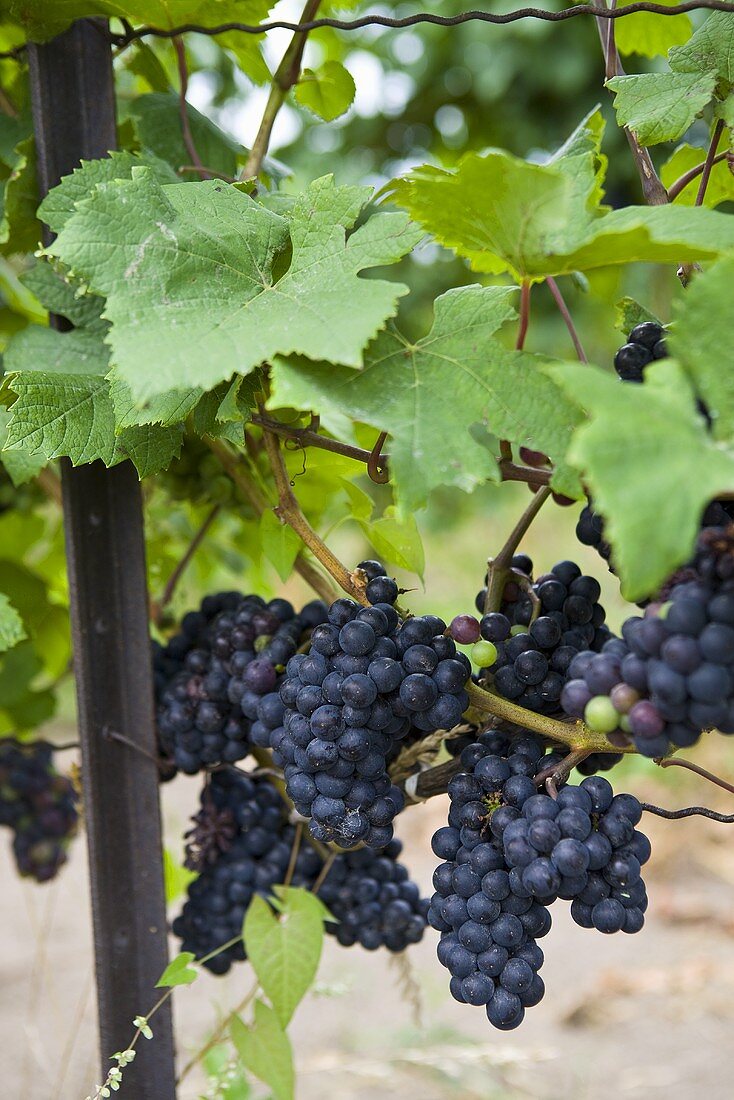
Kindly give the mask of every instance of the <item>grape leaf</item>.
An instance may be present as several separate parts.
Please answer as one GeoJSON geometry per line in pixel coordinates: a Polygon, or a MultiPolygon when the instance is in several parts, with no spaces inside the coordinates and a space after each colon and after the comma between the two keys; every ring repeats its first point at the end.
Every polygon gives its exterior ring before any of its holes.
{"type": "Polygon", "coordinates": [[[605,535],[613,545],[615,568],[620,577],[623,595],[631,601],[654,594],[664,579],[689,558],[706,504],[719,494],[734,488],[734,453],[716,445],[697,410],[694,397],[681,366],[670,359],[652,364],[646,371],[644,385],[623,386],[609,373],[588,365],[566,364],[552,369],[553,376],[587,411],[589,420],[576,429],[568,457],[579,469],[605,522],[605,535]]]}
{"type": "Polygon", "coordinates": [[[730,91],[734,80],[734,12],[712,12],[685,45],[671,50],[668,59],[673,71],[694,73],[706,71],[713,74],[724,86],[721,98],[730,91]]]}
{"type": "Polygon", "coordinates": [[[162,183],[178,183],[178,178],[173,170],[162,160],[126,151],[120,151],[102,159],[81,162],[81,166],[62,179],[61,183],[47,194],[38,210],[39,216],[55,233],[59,233],[75,210],[77,202],[86,198],[99,185],[120,179],[130,179],[134,168],[146,165],[162,183]]]}
{"type": "Polygon", "coordinates": [[[74,325],[89,328],[102,324],[101,315],[104,304],[103,299],[96,295],[86,293],[82,287],[69,276],[56,271],[49,262],[39,261],[22,276],[22,283],[33,293],[44,308],[50,312],[65,317],[74,325]]]}
{"type": "Polygon", "coordinates": [[[281,893],[279,907],[281,911],[280,918],[276,917],[267,902],[259,896],[254,897],[245,916],[243,931],[246,952],[263,990],[267,995],[282,1026],[287,1026],[296,1008],[311,985],[316,975],[323,945],[323,916],[321,904],[315,896],[305,889],[289,888],[281,893]]]}
{"type": "MultiPolygon", "coordinates": [[[[660,168],[660,177],[665,187],[669,188],[681,177],[692,168],[702,165],[706,156],[706,150],[687,144],[681,144],[660,168]]],[[[704,197],[704,206],[715,208],[724,202],[734,200],[734,172],[729,160],[723,160],[713,165],[704,197]]],[[[701,178],[699,174],[681,190],[674,200],[678,204],[689,206],[695,205],[701,178]]]]}
{"type": "Polygon", "coordinates": [[[15,487],[25,484],[37,475],[46,464],[44,456],[32,455],[21,449],[10,451],[3,450],[7,434],[7,425],[11,415],[6,408],[0,406],[0,462],[15,487]]]}
{"type": "Polygon", "coordinates": [[[425,502],[431,490],[440,485],[453,485],[468,491],[485,480],[499,477],[495,457],[471,432],[474,426],[486,424],[499,436],[541,450],[555,458],[561,457],[579,413],[543,371],[542,359],[508,350],[492,336],[515,313],[510,301],[514,288],[472,286],[449,291],[436,300],[434,326],[427,336],[411,345],[393,325],[377,337],[367,350],[362,373],[294,359],[274,362],[272,403],[321,413],[328,428],[331,417],[347,414],[390,433],[391,469],[402,516],[425,502]]]}
{"type": "Polygon", "coordinates": [[[165,848],[163,854],[164,887],[166,904],[170,904],[183,894],[190,883],[197,878],[197,874],[179,863],[169,848],[165,848]]]}
{"type": "Polygon", "coordinates": [[[371,522],[363,520],[359,521],[366,536],[380,559],[417,574],[422,579],[425,569],[425,556],[422,540],[414,515],[409,514],[401,518],[393,506],[388,506],[381,517],[371,522]]]}
{"type": "Polygon", "coordinates": [[[230,1024],[230,1033],[239,1057],[246,1069],[271,1089],[274,1100],[294,1100],[294,1075],[291,1045],[273,1010],[258,998],[254,1007],[254,1023],[248,1027],[236,1014],[230,1024]]]}
{"type": "Polygon", "coordinates": [[[148,24],[167,30],[190,22],[205,27],[233,21],[258,24],[270,8],[263,0],[53,0],[10,0],[7,8],[9,16],[26,29],[29,37],[35,41],[44,41],[58,34],[77,19],[99,15],[126,19],[133,24],[148,24]]]}
{"type": "Polygon", "coordinates": [[[728,216],[707,210],[687,210],[679,206],[634,207],[611,211],[594,202],[600,188],[601,166],[593,148],[543,165],[522,161],[502,151],[466,155],[454,171],[423,165],[390,185],[396,199],[437,240],[468,260],[476,271],[497,274],[508,271],[517,278],[533,280],[630,262],[685,262],[712,259],[734,247],[734,226],[728,216]]]}
{"type": "MultiPolygon", "coordinates": [[[[191,154],[187,149],[183,138],[178,95],[171,92],[147,94],[134,100],[130,106],[130,115],[134,121],[137,137],[145,154],[152,154],[169,165],[177,174],[177,178],[200,179],[200,175],[194,171],[178,176],[178,169],[192,164],[191,154]]],[[[187,103],[187,114],[193,142],[202,164],[215,172],[234,177],[237,167],[237,155],[242,149],[226,134],[191,105],[187,103]]]]}
{"type": "Polygon", "coordinates": [[[166,968],[156,984],[155,988],[174,988],[179,986],[192,984],[198,978],[198,972],[189,965],[196,959],[194,953],[183,951],[174,957],[166,968]]]}
{"type": "Polygon", "coordinates": [[[260,521],[260,533],[262,552],[275,568],[282,581],[286,581],[290,575],[296,558],[303,545],[298,535],[286,524],[281,523],[272,510],[268,509],[263,514],[260,521]]]}
{"type": "Polygon", "coordinates": [[[21,616],[12,604],[6,594],[0,591],[0,652],[6,652],[27,637],[21,616]]]}
{"type": "Polygon", "coordinates": [[[42,228],[35,214],[39,199],[36,169],[35,144],[32,136],[27,136],[17,144],[14,151],[15,159],[11,173],[5,183],[2,216],[0,220],[0,250],[4,253],[20,253],[36,250],[41,240],[42,228]]]}
{"type": "Polygon", "coordinates": [[[113,323],[109,339],[118,376],[126,381],[138,404],[171,390],[198,386],[207,390],[237,371],[244,374],[278,354],[300,353],[357,368],[362,365],[362,349],[395,310],[398,298],[407,291],[402,284],[358,277],[362,270],[398,261],[421,236],[402,214],[382,214],[371,218],[345,240],[345,230],[352,226],[369,196],[369,189],[335,186],[331,176],[316,181],[297,198],[289,223],[236,189],[219,181],[163,186],[148,169],[139,169],[128,179],[98,188],[78,206],[49,250],[107,298],[104,316],[113,323]],[[288,271],[278,280],[272,266],[288,244],[289,231],[292,255],[288,271]]]}
{"type": "Polygon", "coordinates": [[[10,376],[7,385],[17,398],[10,409],[5,445],[8,451],[19,448],[25,453],[39,454],[46,460],[66,456],[76,465],[101,459],[108,467],[129,458],[133,461],[141,478],[165,468],[181,448],[184,427],[132,426],[117,435],[114,408],[106,375],[109,368],[109,352],[102,339],[104,329],[98,327],[74,329],[66,333],[30,325],[12,340],[5,354],[5,367],[10,376]],[[31,369],[41,362],[45,370],[31,369]]]}
{"type": "Polygon", "coordinates": [[[646,321],[660,322],[658,318],[639,303],[631,297],[624,297],[615,304],[615,328],[622,332],[626,337],[635,326],[646,321]]]}
{"type": "Polygon", "coordinates": [[[731,295],[734,276],[734,258],[725,258],[694,279],[682,299],[675,303],[674,324],[669,336],[672,352],[681,362],[706,405],[713,422],[712,429],[715,438],[728,443],[734,439],[734,375],[728,366],[727,359],[734,340],[734,321],[731,308],[731,295]]]}
{"type": "MultiPolygon", "coordinates": [[[[686,43],[692,34],[692,24],[689,14],[667,15],[645,12],[630,15],[615,21],[615,41],[618,51],[623,55],[636,54],[647,57],[665,56],[670,48],[686,43]]],[[[677,0],[659,0],[670,7],[676,6],[677,0]]]]}
{"type": "Polygon", "coordinates": [[[331,121],[345,113],[352,104],[356,90],[354,80],[351,74],[339,61],[328,60],[316,70],[307,68],[303,70],[295,89],[295,98],[300,105],[306,107],[323,120],[331,121]]]}
{"type": "Polygon", "coordinates": [[[614,105],[619,123],[633,131],[643,145],[651,145],[680,138],[710,101],[716,84],[716,75],[706,71],[643,74],[614,77],[606,83],[615,94],[614,105]]]}

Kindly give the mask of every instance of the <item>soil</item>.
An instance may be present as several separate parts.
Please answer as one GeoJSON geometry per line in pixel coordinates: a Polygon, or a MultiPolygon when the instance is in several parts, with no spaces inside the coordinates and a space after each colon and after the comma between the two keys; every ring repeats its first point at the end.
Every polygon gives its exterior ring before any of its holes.
{"type": "MultiPolygon", "coordinates": [[[[518,1031],[506,1034],[490,1029],[482,1010],[459,1005],[449,997],[445,975],[435,958],[435,933],[409,952],[407,968],[384,956],[327,943],[317,987],[297,1011],[292,1030],[299,1079],[298,1100],[315,1100],[337,1095],[343,1100],[392,1100],[418,1094],[425,1100],[527,1100],[650,1100],[731,1099],[734,1064],[734,854],[727,827],[700,819],[671,823],[645,817],[645,826],[653,840],[653,858],[646,873],[651,901],[646,927],[639,935],[604,937],[573,925],[564,902],[555,906],[553,930],[544,941],[546,997],[518,1031]]],[[[86,855],[83,840],[74,844],[69,864],[55,883],[39,887],[17,878],[5,835],[0,846],[0,917],[4,946],[0,958],[0,1097],[15,1100],[84,1100],[98,1079],[86,855]]],[[[242,964],[225,979],[206,977],[175,996],[181,1064],[202,1045],[217,1022],[251,986],[251,971],[242,964]]],[[[433,864],[428,841],[446,811],[443,798],[407,814],[402,830],[406,860],[420,884],[428,891],[433,864]]],[[[183,780],[165,789],[165,823],[170,836],[179,835],[196,799],[196,782],[183,780]]],[[[642,793],[669,806],[716,798],[716,790],[696,779],[693,788],[643,784],[642,793]]],[[[194,1071],[181,1084],[180,1100],[197,1100],[206,1093],[206,1081],[194,1071]]]]}

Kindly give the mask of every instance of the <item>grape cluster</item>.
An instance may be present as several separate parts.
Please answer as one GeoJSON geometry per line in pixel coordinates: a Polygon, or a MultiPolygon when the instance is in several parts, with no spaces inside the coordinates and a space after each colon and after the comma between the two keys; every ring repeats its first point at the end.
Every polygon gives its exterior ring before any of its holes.
{"type": "MultiPolygon", "coordinates": [[[[201,807],[189,836],[188,863],[202,872],[188,888],[188,897],[172,928],[186,950],[201,958],[239,936],[247,909],[256,894],[269,899],[275,886],[285,881],[296,840],[296,828],[288,823],[283,801],[268,780],[225,767],[213,773],[201,797],[201,807]]],[[[322,855],[308,843],[299,844],[289,884],[312,890],[323,876],[317,892],[337,921],[325,927],[344,947],[358,943],[370,950],[382,947],[399,952],[422,938],[428,905],[398,859],[402,845],[394,840],[381,852],[363,849],[337,856],[325,876],[322,855]]],[[[227,973],[233,962],[246,958],[243,943],[239,940],[204,964],[215,974],[227,973]]]]}
{"type": "Polygon", "coordinates": [[[427,731],[454,727],[469,703],[464,687],[472,666],[445,634],[446,624],[435,616],[416,617],[401,623],[392,604],[397,597],[397,584],[385,575],[374,575],[365,591],[373,606],[363,607],[348,599],[338,599],[329,609],[327,622],[313,630],[309,651],[290,658],[279,694],[285,709],[282,727],[273,730],[270,742],[275,761],[283,766],[289,795],[299,813],[310,819],[310,830],[315,839],[351,847],[361,841],[372,848],[384,848],[392,838],[392,821],[404,806],[403,792],[391,785],[387,765],[396,745],[412,729],[427,731]]]}
{"type": "Polygon", "coordinates": [[[400,841],[394,839],[381,851],[364,848],[342,854],[335,859],[317,893],[336,919],[336,923],[327,923],[326,928],[342,946],[351,946],[357,943],[369,951],[383,946],[392,952],[400,952],[421,940],[426,926],[429,900],[421,898],[419,887],[410,880],[408,871],[397,859],[403,849],[400,841]]]}
{"type": "Polygon", "coordinates": [[[226,593],[198,613],[185,617],[182,632],[156,655],[157,675],[157,727],[162,755],[172,760],[176,768],[190,775],[217,762],[233,763],[246,757],[251,743],[269,743],[270,728],[278,726],[284,714],[277,692],[281,670],[294,654],[306,633],[325,619],[326,605],[314,600],[297,615],[289,602],[278,598],[267,603],[258,596],[226,593]],[[210,613],[218,603],[222,607],[211,617],[210,613]]]}
{"type": "MultiPolygon", "coordinates": [[[[201,958],[241,935],[244,916],[254,896],[270,897],[274,886],[283,882],[289,866],[296,828],[287,824],[282,801],[276,789],[264,779],[251,777],[232,768],[221,768],[212,774],[201,798],[202,816],[214,826],[202,836],[202,821],[197,822],[197,865],[203,870],[188,888],[188,896],[181,912],[173,921],[173,932],[181,941],[181,948],[201,958]]],[[[300,845],[291,881],[292,885],[311,887],[322,866],[321,856],[309,845],[300,845]]],[[[242,940],[238,940],[204,964],[215,974],[225,974],[234,962],[246,958],[242,940]]],[[[192,863],[190,842],[188,863],[192,863]]]]}
{"type": "Polygon", "coordinates": [[[570,662],[578,652],[587,649],[599,650],[611,635],[604,624],[605,612],[599,601],[600,586],[594,578],[582,575],[580,568],[573,562],[563,560],[535,581],[529,595],[522,592],[506,612],[491,612],[481,617],[480,628],[482,638],[491,645],[486,670],[497,693],[532,711],[551,714],[560,712],[560,700],[570,662]],[[539,605],[539,615],[533,619],[534,605],[539,605]]]}
{"type": "Polygon", "coordinates": [[[576,923],[607,933],[640,931],[648,901],[640,870],[651,854],[648,839],[634,828],[641,818],[641,805],[632,795],[614,795],[610,784],[598,775],[584,779],[580,786],[563,786],[555,798],[538,792],[534,776],[558,763],[561,754],[546,755],[537,738],[527,735],[510,743],[497,731],[481,734],[476,742],[462,749],[461,762],[466,770],[450,779],[448,825],[436,831],[432,841],[433,851],[443,860],[434,873],[435,892],[428,913],[429,923],[441,933],[437,956],[451,974],[450,991],[459,1002],[484,1006],[490,1023],[506,1031],[521,1024],[526,1009],[542,1000],[544,985],[539,973],[544,955],[536,941],[552,927],[548,907],[559,897],[571,901],[571,913],[576,923]]]}
{"type": "Polygon", "coordinates": [[[520,815],[520,808],[536,791],[532,777],[544,752],[536,738],[522,738],[509,750],[507,741],[498,733],[486,733],[460,753],[466,771],[452,777],[449,786],[450,808],[447,826],[437,830],[432,839],[433,852],[444,861],[435,869],[433,881],[435,890],[428,913],[429,924],[441,933],[437,958],[451,972],[450,991],[459,1002],[485,1007],[488,1018],[495,1027],[510,1031],[522,1022],[526,1008],[538,1003],[544,995],[544,985],[539,973],[544,955],[536,941],[550,930],[551,918],[544,901],[533,898],[504,857],[501,831],[520,815]]]}
{"type": "Polygon", "coordinates": [[[658,322],[646,321],[635,326],[629,334],[627,342],[617,350],[614,360],[614,367],[621,380],[626,382],[639,383],[643,381],[645,368],[653,361],[667,357],[664,329],[658,322]]]}
{"type": "Polygon", "coordinates": [[[52,880],[66,861],[69,843],[77,831],[78,821],[77,797],[72,781],[55,769],[52,746],[40,741],[23,745],[12,739],[0,740],[0,823],[14,829],[13,851],[19,874],[33,878],[40,883],[52,880]]]}
{"type": "Polygon", "coordinates": [[[236,506],[238,515],[244,519],[254,519],[251,503],[240,493],[235,484],[227,475],[218,459],[198,436],[186,433],[181,452],[159,476],[160,483],[166,494],[174,501],[183,501],[204,506],[236,506]]]}
{"type": "Polygon", "coordinates": [[[600,655],[585,651],[573,659],[562,697],[563,709],[571,716],[582,717],[590,728],[606,734],[612,743],[622,746],[633,740],[638,751],[652,758],[666,754],[670,746],[688,747],[695,743],[703,730],[716,728],[723,733],[734,733],[734,528],[704,528],[691,568],[695,577],[673,585],[665,603],[649,604],[643,616],[630,617],[623,625],[621,638],[608,642],[600,655]]]}

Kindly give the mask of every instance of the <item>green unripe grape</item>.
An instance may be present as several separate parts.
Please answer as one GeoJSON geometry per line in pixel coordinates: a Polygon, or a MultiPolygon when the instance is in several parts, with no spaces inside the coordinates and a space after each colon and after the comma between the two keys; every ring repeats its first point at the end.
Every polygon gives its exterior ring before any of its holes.
{"type": "Polygon", "coordinates": [[[607,734],[619,728],[620,716],[608,696],[598,695],[589,700],[584,711],[584,721],[589,728],[596,732],[607,734]]]}
{"type": "Polygon", "coordinates": [[[619,724],[620,728],[626,733],[631,733],[631,726],[628,714],[625,714],[621,716],[619,724]]]}
{"type": "Polygon", "coordinates": [[[520,634],[528,632],[528,626],[520,624],[516,624],[511,627],[510,633],[512,637],[520,634]]]}
{"type": "Polygon", "coordinates": [[[497,659],[498,653],[496,646],[491,642],[484,640],[480,640],[474,644],[471,650],[471,661],[478,667],[488,667],[494,664],[497,659]]]}

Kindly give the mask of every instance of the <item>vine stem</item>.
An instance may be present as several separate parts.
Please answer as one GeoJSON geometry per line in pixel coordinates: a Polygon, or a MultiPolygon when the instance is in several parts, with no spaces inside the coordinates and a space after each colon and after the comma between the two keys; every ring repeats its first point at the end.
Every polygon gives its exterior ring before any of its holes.
{"type": "Polygon", "coordinates": [[[522,280],[520,291],[520,301],[519,324],[515,347],[518,351],[523,350],[529,325],[531,296],[532,283],[528,279],[522,280]]]}
{"type": "Polygon", "coordinates": [[[204,166],[199,156],[190,126],[188,114],[186,97],[188,89],[188,69],[186,58],[185,44],[181,37],[173,37],[173,43],[176,54],[178,71],[180,83],[179,98],[179,110],[183,140],[190,158],[196,170],[202,178],[211,178],[204,166]]]}
{"type": "Polygon", "coordinates": [[[734,785],[689,760],[674,758],[664,758],[657,761],[660,767],[666,768],[672,766],[682,767],[697,774],[730,793],[734,794],[734,785]]]}
{"type": "MultiPolygon", "coordinates": [[[[627,126],[622,128],[627,140],[638,171],[645,200],[648,205],[666,205],[669,200],[668,194],[658,175],[649,152],[645,147],[641,145],[633,131],[627,126]]],[[[596,18],[596,22],[605,62],[605,70],[607,80],[615,76],[625,75],[616,46],[615,30],[616,0],[612,0],[608,7],[603,0],[596,0],[595,6],[600,9],[596,18]]]]}
{"type": "MultiPolygon", "coordinates": [[[[269,95],[255,140],[242,173],[242,178],[246,179],[258,176],[269,146],[275,121],[285,101],[287,94],[298,81],[308,32],[296,32],[293,37],[274,75],[269,95]]],[[[320,0],[307,0],[299,22],[306,23],[313,19],[319,8],[320,0]]]]}
{"type": "Polygon", "coordinates": [[[561,315],[566,325],[578,358],[583,363],[588,363],[588,360],[574,324],[571,314],[555,279],[549,276],[545,281],[561,315]]]}
{"type": "Polygon", "coordinates": [[[160,626],[163,612],[173,598],[177,585],[220,512],[221,508],[219,504],[215,504],[195,533],[182,557],[169,577],[161,597],[158,601],[154,601],[151,610],[151,618],[156,625],[160,626]]]}
{"type": "Polygon", "coordinates": [[[493,693],[487,691],[470,681],[466,686],[471,705],[478,710],[542,735],[555,742],[567,745],[574,751],[609,753],[636,753],[634,746],[614,747],[604,735],[592,731],[581,722],[568,723],[532,712],[493,693]]]}
{"type": "Polygon", "coordinates": [[[706,158],[703,165],[699,187],[695,201],[695,206],[702,206],[704,201],[706,192],[716,156],[716,152],[724,129],[724,119],[718,119],[713,132],[706,158]]]}
{"type": "MultiPolygon", "coordinates": [[[[684,190],[687,185],[704,171],[707,162],[705,159],[702,163],[690,169],[679,177],[668,189],[668,195],[671,202],[684,190]]],[[[711,162],[711,168],[722,161],[726,160],[732,156],[732,150],[729,149],[714,156],[711,162]]]]}
{"type": "Polygon", "coordinates": [[[208,1040],[189,1060],[182,1069],[176,1080],[178,1086],[195,1067],[217,1044],[222,1038],[228,1029],[233,1018],[245,1010],[255,997],[261,985],[257,980],[253,986],[236,1006],[230,1010],[212,1034],[208,1040]]]}
{"type": "Polygon", "coordinates": [[[511,571],[511,561],[523,537],[552,491],[549,485],[545,485],[534,493],[532,500],[519,519],[496,557],[488,559],[488,582],[484,610],[485,614],[498,609],[501,604],[504,587],[511,571]]]}
{"type": "Polygon", "coordinates": [[[39,485],[48,498],[57,504],[62,505],[62,491],[60,478],[51,468],[47,467],[38,472],[37,480],[39,485]]]}
{"type": "Polygon", "coordinates": [[[363,586],[357,583],[353,576],[326,545],[309,523],[304,515],[292,490],[277,436],[266,430],[264,434],[264,443],[275,481],[279,502],[275,511],[281,521],[288,524],[299,536],[309,549],[348,595],[365,606],[369,606],[363,586]]]}
{"type": "MultiPolygon", "coordinates": [[[[203,440],[212,452],[216,455],[225,471],[251,505],[259,517],[273,508],[265,495],[245,470],[242,457],[233,453],[225,443],[206,435],[203,440]]],[[[294,563],[294,568],[325,603],[332,604],[337,595],[330,581],[300,552],[294,563]]]]}
{"type": "Polygon", "coordinates": [[[669,820],[676,820],[694,816],[701,816],[722,823],[730,824],[734,823],[734,814],[722,814],[708,808],[699,806],[687,807],[676,810],[672,810],[642,802],[641,804],[642,810],[669,820]]]}
{"type": "Polygon", "coordinates": [[[536,784],[540,787],[546,784],[548,780],[552,780],[556,787],[567,779],[573,769],[590,755],[592,750],[585,748],[580,748],[571,751],[564,759],[557,764],[545,769],[538,774],[535,779],[536,784]]]}

